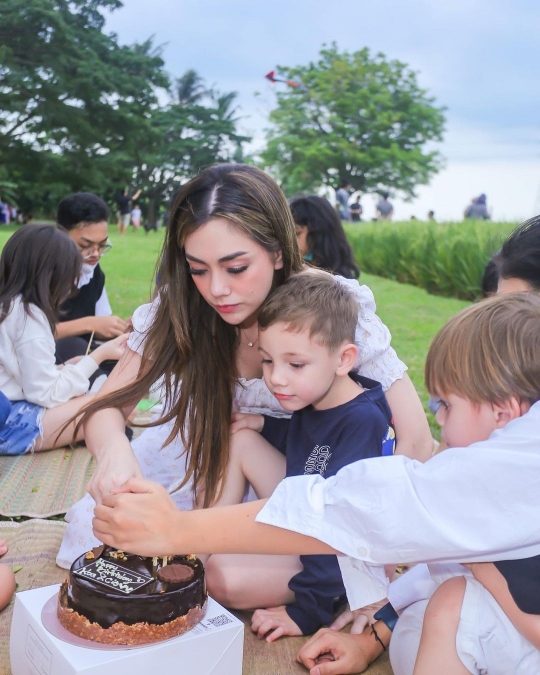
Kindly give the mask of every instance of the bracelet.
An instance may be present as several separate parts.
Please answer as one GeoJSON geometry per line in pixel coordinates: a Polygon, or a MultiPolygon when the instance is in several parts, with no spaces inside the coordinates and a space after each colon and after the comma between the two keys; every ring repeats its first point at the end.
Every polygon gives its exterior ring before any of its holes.
{"type": "Polygon", "coordinates": [[[387,647],[385,646],[383,642],[378,635],[378,634],[374,626],[375,625],[371,625],[371,633],[375,638],[376,641],[382,646],[384,651],[387,651],[387,647]]]}
{"type": "Polygon", "coordinates": [[[373,616],[374,620],[381,620],[388,627],[390,631],[393,631],[398,619],[398,615],[391,604],[392,603],[388,603],[379,610],[373,616]]]}

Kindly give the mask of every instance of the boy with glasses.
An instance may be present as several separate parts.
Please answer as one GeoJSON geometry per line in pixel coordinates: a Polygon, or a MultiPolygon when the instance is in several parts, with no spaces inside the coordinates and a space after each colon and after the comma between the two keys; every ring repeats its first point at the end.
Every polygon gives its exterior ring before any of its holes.
{"type": "Polygon", "coordinates": [[[57,221],[59,228],[63,229],[78,246],[83,258],[82,272],[78,284],[79,292],[63,304],[56,329],[57,347],[57,362],[62,363],[72,358],[86,353],[91,335],[98,340],[106,340],[111,339],[125,332],[128,326],[127,322],[113,314],[105,287],[105,276],[99,264],[100,258],[110,250],[111,246],[108,240],[108,225],[109,209],[103,200],[91,193],[80,192],[70,195],[60,202],[57,213],[57,221]]]}

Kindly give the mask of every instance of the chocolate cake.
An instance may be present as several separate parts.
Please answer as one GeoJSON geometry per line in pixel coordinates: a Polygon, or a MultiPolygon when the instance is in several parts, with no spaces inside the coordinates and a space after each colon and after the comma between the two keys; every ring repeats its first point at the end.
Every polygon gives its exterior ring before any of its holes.
{"type": "Polygon", "coordinates": [[[119,645],[131,645],[152,643],[180,635],[190,629],[204,617],[207,599],[203,564],[194,556],[171,556],[159,558],[147,558],[127,553],[105,546],[100,546],[81,556],[71,566],[69,577],[62,585],[59,593],[58,618],[63,627],[78,636],[98,642],[119,645]]]}

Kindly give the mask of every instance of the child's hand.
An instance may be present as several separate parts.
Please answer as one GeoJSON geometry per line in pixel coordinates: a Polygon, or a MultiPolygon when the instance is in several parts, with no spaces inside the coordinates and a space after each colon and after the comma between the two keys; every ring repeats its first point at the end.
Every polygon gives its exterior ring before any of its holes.
{"type": "Polygon", "coordinates": [[[239,413],[233,413],[231,417],[231,425],[230,430],[231,434],[243,429],[251,429],[260,433],[262,431],[264,424],[264,419],[263,415],[237,412],[239,413]]]}
{"type": "Polygon", "coordinates": [[[6,554],[8,550],[7,542],[4,540],[0,540],[0,556],[2,556],[6,554]]]}
{"type": "Polygon", "coordinates": [[[389,602],[385,599],[381,601],[353,611],[349,609],[344,610],[334,621],[330,626],[333,631],[339,631],[349,624],[352,624],[350,631],[351,634],[359,634],[363,632],[366,626],[374,623],[373,615],[389,602]]]}
{"type": "Polygon", "coordinates": [[[120,360],[124,354],[126,349],[126,343],[129,337],[129,334],[122,334],[114,339],[104,343],[91,353],[90,356],[99,364],[106,360],[120,360]]]}
{"type": "Polygon", "coordinates": [[[95,333],[96,339],[109,339],[114,338],[127,331],[127,322],[118,317],[119,316],[99,316],[91,317],[90,327],[95,333]]]}
{"type": "Polygon", "coordinates": [[[303,646],[297,655],[297,661],[305,666],[310,671],[310,675],[345,675],[363,672],[378,655],[372,652],[372,641],[365,635],[354,635],[333,631],[327,628],[323,628],[313,635],[303,646]]]}
{"type": "Polygon", "coordinates": [[[273,631],[266,639],[267,642],[272,642],[282,636],[301,636],[302,632],[295,622],[289,616],[286,611],[285,606],[281,606],[273,608],[263,609],[256,610],[252,617],[252,631],[257,633],[258,638],[262,639],[269,631],[273,631]]]}
{"type": "Polygon", "coordinates": [[[180,511],[165,489],[159,484],[135,478],[131,478],[118,488],[113,489],[112,493],[104,497],[102,503],[97,505],[94,510],[93,531],[97,539],[110,546],[144,556],[159,556],[169,553],[171,546],[170,541],[171,525],[180,511]]]}

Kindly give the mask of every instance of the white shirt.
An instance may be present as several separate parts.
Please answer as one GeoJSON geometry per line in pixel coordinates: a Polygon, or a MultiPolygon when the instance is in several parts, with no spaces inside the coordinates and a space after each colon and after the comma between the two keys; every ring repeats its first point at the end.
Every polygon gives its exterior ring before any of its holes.
{"type": "Polygon", "coordinates": [[[325,479],[318,475],[290,477],[282,481],[258,516],[257,521],[277,526],[317,538],[349,557],[339,559],[351,606],[357,608],[387,596],[387,584],[379,567],[386,563],[452,563],[493,561],[523,558],[540,555],[540,402],[536,402],[529,412],[492,434],[488,440],[463,448],[447,449],[424,464],[401,456],[361,460],[345,467],[332,477],[325,479]]]}
{"type": "MultiPolygon", "coordinates": [[[[113,313],[107,294],[106,289],[104,286],[102,293],[95,306],[95,316],[111,316],[113,313]]],[[[79,278],[77,286],[79,289],[90,282],[93,277],[95,271],[96,265],[91,265],[87,263],[83,263],[80,277],[79,278]]]]}
{"type": "Polygon", "coordinates": [[[51,408],[66,402],[76,396],[86,393],[89,385],[89,378],[99,366],[90,356],[85,356],[75,365],[69,364],[58,370],[55,363],[55,339],[45,315],[36,305],[29,305],[30,313],[26,314],[20,295],[13,300],[10,312],[0,325],[0,389],[11,401],[24,400],[46,408],[51,408]]]}

